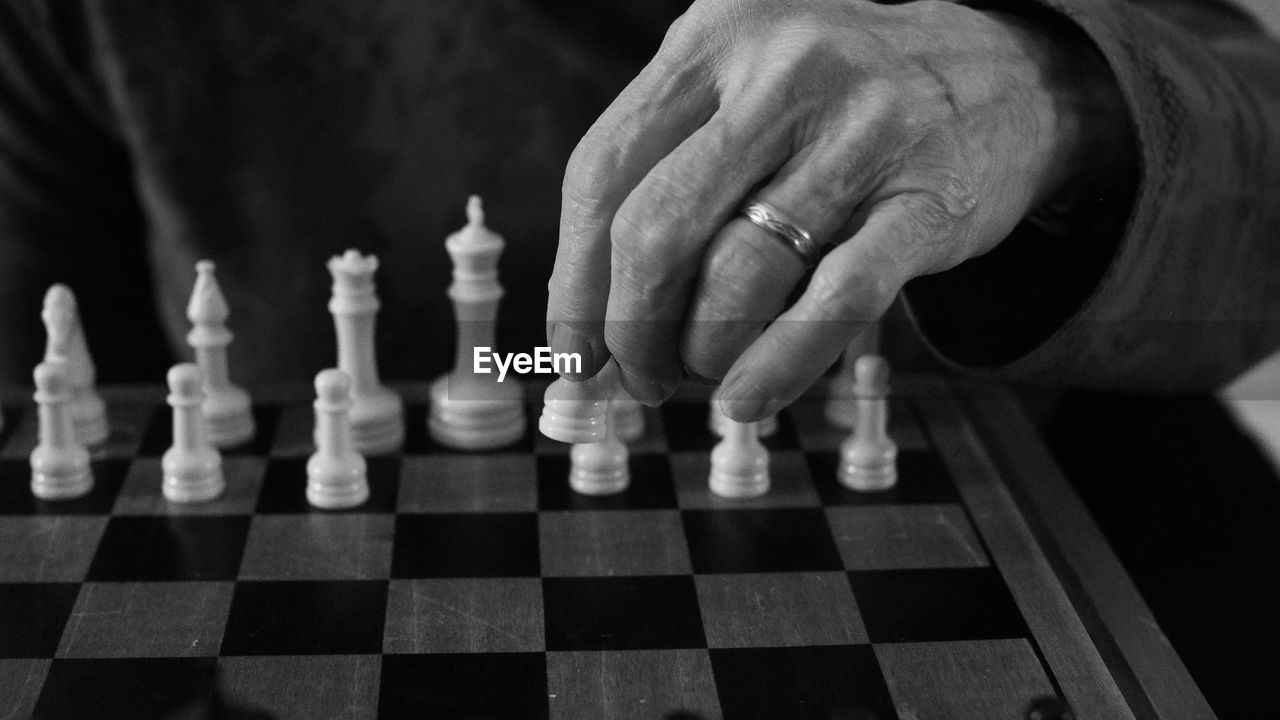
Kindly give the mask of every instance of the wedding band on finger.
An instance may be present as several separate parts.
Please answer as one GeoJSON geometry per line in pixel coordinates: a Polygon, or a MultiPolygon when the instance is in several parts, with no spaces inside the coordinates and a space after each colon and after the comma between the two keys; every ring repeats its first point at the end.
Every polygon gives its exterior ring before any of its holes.
{"type": "Polygon", "coordinates": [[[807,269],[815,265],[821,256],[821,247],[806,230],[791,222],[775,207],[765,202],[753,199],[744,205],[741,214],[745,219],[767,231],[794,251],[807,269]]]}

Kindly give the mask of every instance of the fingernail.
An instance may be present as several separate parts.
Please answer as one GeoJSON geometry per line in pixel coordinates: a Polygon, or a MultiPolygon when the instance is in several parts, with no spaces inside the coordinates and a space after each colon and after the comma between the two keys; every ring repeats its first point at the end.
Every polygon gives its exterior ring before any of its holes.
{"type": "Polygon", "coordinates": [[[674,392],[676,383],[665,383],[652,381],[629,373],[625,368],[619,367],[621,384],[634,399],[647,406],[654,407],[662,404],[674,392]]]}
{"type": "Polygon", "coordinates": [[[570,373],[569,375],[574,378],[591,373],[596,367],[593,348],[587,335],[566,324],[556,323],[552,328],[549,341],[553,353],[577,354],[581,360],[582,373],[570,373]]]}

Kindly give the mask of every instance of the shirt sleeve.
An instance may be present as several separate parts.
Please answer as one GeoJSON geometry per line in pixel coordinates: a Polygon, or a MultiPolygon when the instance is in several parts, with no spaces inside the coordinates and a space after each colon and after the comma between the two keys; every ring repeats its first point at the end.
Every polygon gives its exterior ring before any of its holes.
{"type": "Polygon", "coordinates": [[[1105,191],[1080,191],[1037,211],[992,252],[945,272],[911,281],[904,292],[905,304],[927,344],[955,366],[1034,381],[1164,391],[1196,391],[1216,388],[1280,347],[1280,45],[1239,11],[1211,0],[1142,3],[1117,0],[1010,0],[1005,7],[1043,11],[1085,35],[1113,74],[1128,107],[1140,158],[1131,182],[1118,181],[1105,191]]]}

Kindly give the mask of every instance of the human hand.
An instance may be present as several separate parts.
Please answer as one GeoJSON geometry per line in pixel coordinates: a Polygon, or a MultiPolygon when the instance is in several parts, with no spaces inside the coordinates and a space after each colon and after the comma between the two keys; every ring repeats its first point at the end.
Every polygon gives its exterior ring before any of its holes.
{"type": "Polygon", "coordinates": [[[1100,125],[1126,122],[1113,80],[1063,44],[1021,20],[933,0],[886,7],[859,0],[702,0],[673,25],[654,59],[602,115],[574,151],[564,180],[560,243],[550,287],[548,331],[553,351],[582,353],[584,377],[594,374],[612,354],[620,367],[622,384],[639,400],[654,405],[669,396],[685,371],[698,378],[723,379],[719,396],[731,418],[757,420],[795,399],[825,371],[857,332],[880,316],[909,278],[947,269],[991,249],[1038,203],[1088,169],[1093,146],[1082,128],[1085,111],[1100,125]],[[807,269],[795,249],[737,213],[749,198],[767,202],[830,248],[794,305],[783,308],[807,269]]]}

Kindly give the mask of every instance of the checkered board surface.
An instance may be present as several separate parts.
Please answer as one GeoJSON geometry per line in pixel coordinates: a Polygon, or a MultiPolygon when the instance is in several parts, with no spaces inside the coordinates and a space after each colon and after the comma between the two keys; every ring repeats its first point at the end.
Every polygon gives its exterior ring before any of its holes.
{"type": "Polygon", "coordinates": [[[955,400],[940,380],[906,378],[897,383],[890,431],[901,447],[899,486],[884,494],[856,494],[835,483],[836,449],[844,434],[823,421],[820,399],[804,400],[783,414],[770,447],[773,489],[759,500],[728,501],[709,494],[706,402],[679,401],[648,413],[646,436],[631,448],[631,489],[619,496],[588,499],[567,489],[568,447],[536,436],[502,452],[460,454],[435,446],[425,434],[425,393],[406,390],[408,439],[403,453],[369,460],[371,500],[352,512],[318,512],[306,505],[304,464],[311,449],[312,415],[308,396],[256,407],[259,435],[251,446],[224,454],[228,493],[211,505],[171,506],[160,495],[160,456],[169,444],[169,412],[158,389],[107,388],[113,436],[95,455],[96,489],[83,500],[46,504],[31,497],[27,457],[35,442],[35,407],[8,403],[0,453],[0,718],[170,718],[212,699],[230,717],[327,718],[975,718],[1023,718],[1036,700],[1064,697],[1081,717],[1130,717],[1065,597],[955,400]]]}

